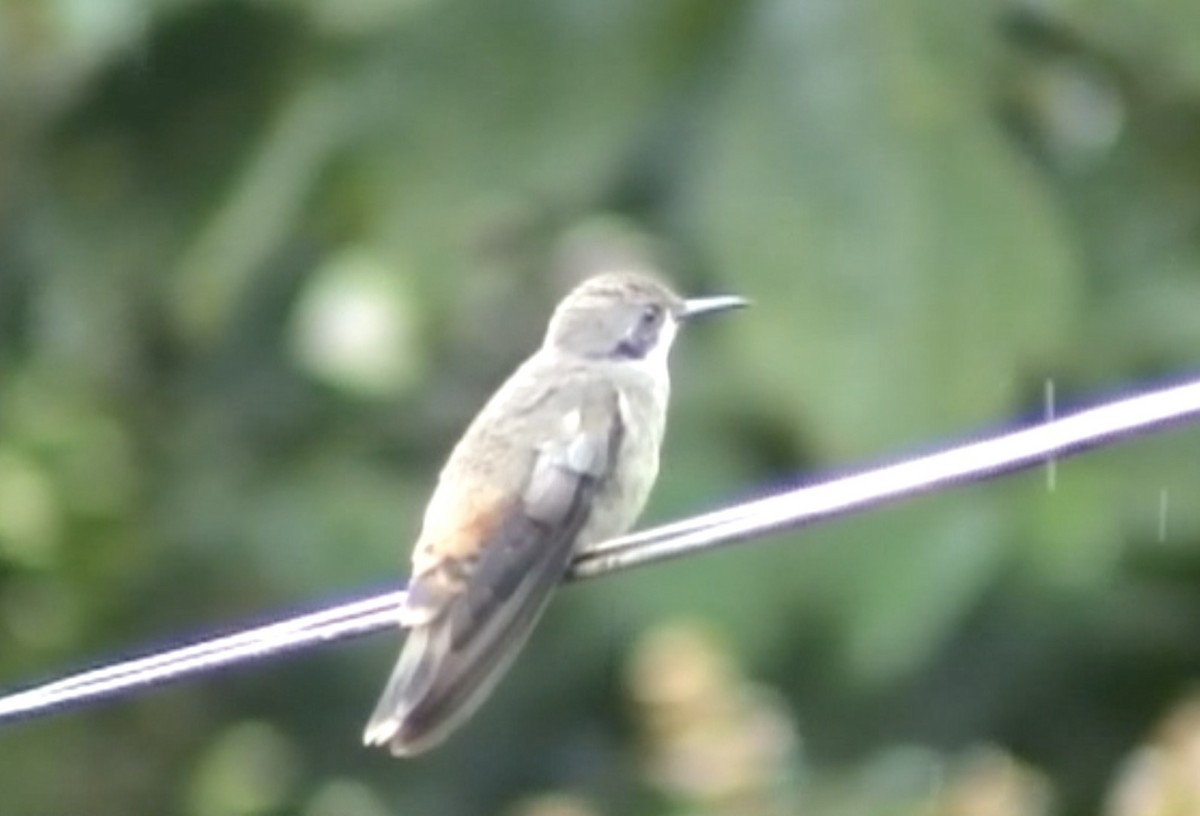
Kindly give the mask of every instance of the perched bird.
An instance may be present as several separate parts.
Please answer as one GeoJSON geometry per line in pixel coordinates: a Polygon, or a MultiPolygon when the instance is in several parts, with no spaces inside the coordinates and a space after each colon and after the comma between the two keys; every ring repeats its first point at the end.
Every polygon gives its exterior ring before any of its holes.
{"type": "Polygon", "coordinates": [[[609,273],[590,278],[569,293],[552,315],[542,346],[499,388],[469,427],[442,470],[412,556],[412,574],[399,619],[409,633],[396,666],[363,733],[366,745],[388,745],[395,756],[413,755],[437,745],[477,709],[518,654],[577,550],[627,531],[641,511],[656,478],[669,392],[667,356],[680,322],[745,305],[741,298],[718,297],[684,300],[654,278],[632,273],[609,273]]]}

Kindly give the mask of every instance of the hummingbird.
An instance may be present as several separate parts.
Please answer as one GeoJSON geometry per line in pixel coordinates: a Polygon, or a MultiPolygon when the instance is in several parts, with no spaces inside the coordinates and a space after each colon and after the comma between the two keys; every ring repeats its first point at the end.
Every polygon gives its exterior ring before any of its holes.
{"type": "Polygon", "coordinates": [[[439,744],[477,710],[516,658],[576,553],[590,545],[625,533],[639,517],[657,476],[669,395],[668,355],[679,326],[692,319],[748,305],[746,300],[731,296],[682,299],[660,280],[641,273],[615,272],[590,277],[568,293],[553,312],[541,346],[503,383],[470,424],[441,471],[412,554],[411,576],[398,621],[408,632],[403,649],[363,735],[365,745],[386,745],[394,756],[413,756],[439,744]]]}

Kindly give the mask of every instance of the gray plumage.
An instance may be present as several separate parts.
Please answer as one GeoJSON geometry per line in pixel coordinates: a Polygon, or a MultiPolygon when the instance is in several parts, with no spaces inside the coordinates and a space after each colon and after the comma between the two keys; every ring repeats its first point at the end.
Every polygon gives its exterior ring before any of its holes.
{"type": "Polygon", "coordinates": [[[630,273],[591,278],[567,296],[552,318],[543,345],[500,388],[468,428],[441,473],[413,553],[413,573],[399,622],[410,631],[401,655],[363,734],[366,744],[387,744],[395,755],[411,755],[435,746],[477,709],[520,651],[578,548],[623,533],[636,521],[656,478],[669,392],[666,358],[678,321],[696,313],[742,305],[734,298],[684,302],[656,280],[630,273]]]}

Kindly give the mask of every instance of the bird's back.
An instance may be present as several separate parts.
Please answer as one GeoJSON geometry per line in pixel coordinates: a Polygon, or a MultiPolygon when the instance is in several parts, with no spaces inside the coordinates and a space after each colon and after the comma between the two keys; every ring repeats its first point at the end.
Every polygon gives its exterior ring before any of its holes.
{"type": "Polygon", "coordinates": [[[525,362],[496,393],[459,441],[442,471],[413,554],[413,576],[401,621],[412,629],[398,665],[367,730],[368,742],[389,741],[395,753],[413,753],[437,742],[475,709],[517,654],[578,548],[624,532],[639,514],[656,476],[667,398],[665,379],[634,367],[570,360],[544,349],[525,362]]]}

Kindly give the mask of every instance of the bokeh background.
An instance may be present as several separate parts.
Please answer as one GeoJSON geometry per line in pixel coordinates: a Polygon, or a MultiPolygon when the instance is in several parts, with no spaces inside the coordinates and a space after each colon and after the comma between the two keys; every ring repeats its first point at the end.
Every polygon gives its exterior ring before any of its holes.
{"type": "MultiPolygon", "coordinates": [[[[873,0],[0,0],[0,686],[8,689],[83,666],[396,584],[440,460],[488,393],[537,342],[550,306],[579,275],[614,264],[662,268],[686,293],[742,293],[756,308],[687,333],[674,356],[676,391],[663,472],[645,521],[663,521],[782,485],[898,457],[1041,416],[1048,382],[1061,410],[1194,372],[1200,351],[1200,5],[1193,0],[873,0]]],[[[1052,490],[1046,470],[956,489],[795,534],[565,589],[514,671],[480,715],[436,753],[404,763],[360,747],[359,733],[399,645],[390,633],[0,730],[0,812],[17,816],[504,814],[865,814],[1182,816],[1200,811],[1200,430],[1182,427],[1058,462],[1052,490]]]]}

